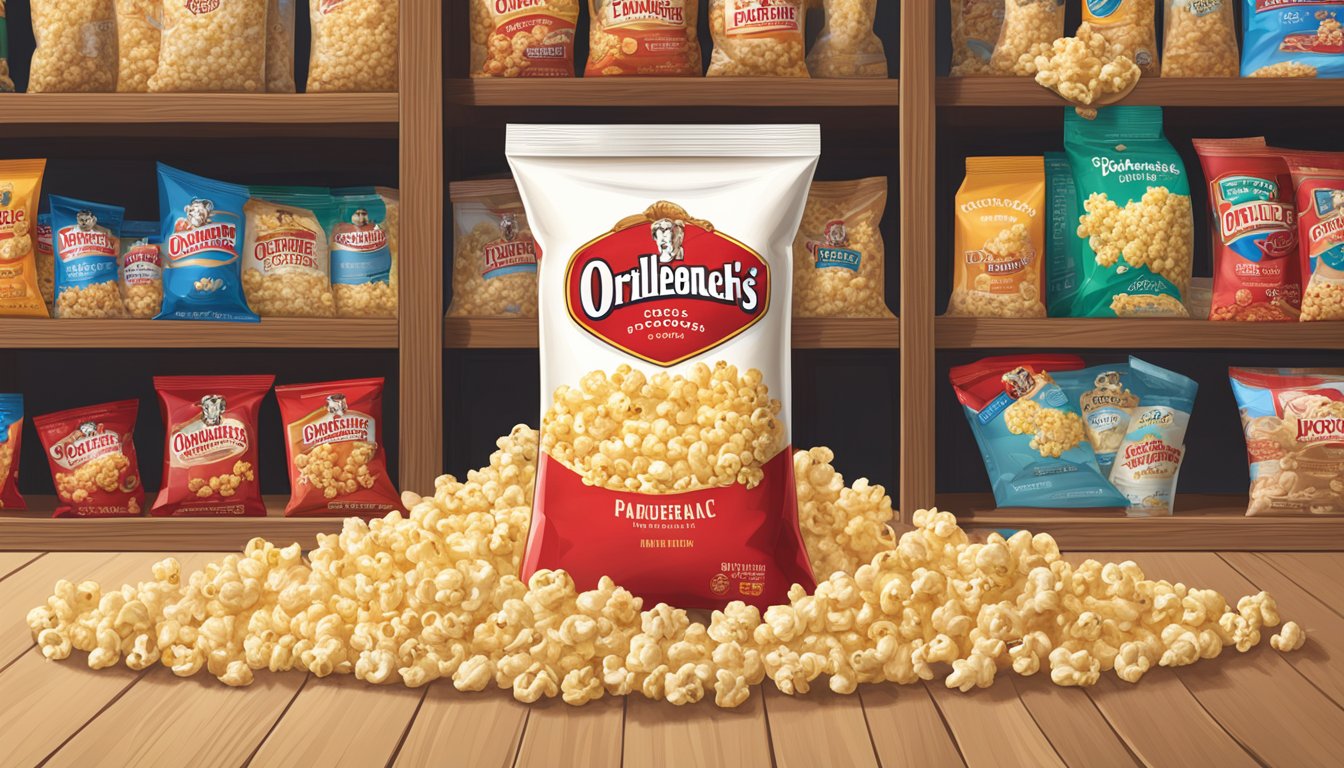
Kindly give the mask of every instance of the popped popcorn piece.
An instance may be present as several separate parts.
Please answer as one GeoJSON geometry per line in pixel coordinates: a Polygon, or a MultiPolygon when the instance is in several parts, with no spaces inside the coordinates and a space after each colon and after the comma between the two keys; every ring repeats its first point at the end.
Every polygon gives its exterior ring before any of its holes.
{"type": "Polygon", "coordinates": [[[1270,641],[1273,648],[1281,652],[1286,653],[1300,649],[1306,643],[1306,632],[1295,622],[1289,621],[1284,623],[1278,633],[1272,636],[1270,641]]]}

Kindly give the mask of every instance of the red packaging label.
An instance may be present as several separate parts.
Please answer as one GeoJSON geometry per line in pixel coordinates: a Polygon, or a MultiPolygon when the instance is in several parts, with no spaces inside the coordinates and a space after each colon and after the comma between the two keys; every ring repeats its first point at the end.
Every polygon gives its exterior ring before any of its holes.
{"type": "Polygon", "coordinates": [[[274,380],[273,376],[188,376],[184,377],[154,377],[166,429],[163,484],[151,512],[155,516],[265,516],[266,512],[257,478],[257,410],[274,380]]]}
{"type": "Polygon", "coordinates": [[[381,397],[384,379],[374,378],[276,387],[284,427],[292,495],[284,513],[288,516],[381,516],[393,511],[404,511],[397,492],[388,474],[380,429],[382,420],[381,397]]]}
{"type": "Polygon", "coordinates": [[[13,421],[6,420],[4,411],[0,409],[0,511],[20,511],[26,509],[26,504],[18,488],[19,461],[21,454],[21,444],[23,421],[21,417],[13,421]]]}
{"type": "Polygon", "coordinates": [[[138,409],[138,400],[129,400],[54,413],[33,418],[49,464],[58,499],[54,517],[104,517],[141,515],[144,510],[144,495],[133,440],[133,432],[138,409]]]}

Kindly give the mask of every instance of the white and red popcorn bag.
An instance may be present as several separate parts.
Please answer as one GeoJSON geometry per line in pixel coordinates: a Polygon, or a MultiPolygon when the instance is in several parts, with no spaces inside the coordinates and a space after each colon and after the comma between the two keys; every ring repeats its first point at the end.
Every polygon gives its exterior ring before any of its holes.
{"type": "Polygon", "coordinates": [[[271,375],[246,376],[190,376],[154,377],[166,433],[162,487],[150,513],[156,516],[266,516],[257,473],[257,417],[259,406],[275,379],[271,375]]]}
{"type": "Polygon", "coordinates": [[[49,463],[58,501],[53,517],[104,517],[141,515],[144,509],[144,496],[133,439],[133,434],[139,403],[136,399],[73,409],[35,417],[33,421],[49,463]]]}
{"type": "Polygon", "coordinates": [[[285,439],[292,496],[285,510],[286,516],[382,516],[391,511],[404,511],[398,493],[388,475],[382,433],[382,394],[384,378],[276,386],[276,393],[285,430],[285,439]]]}
{"type": "Polygon", "coordinates": [[[612,126],[509,125],[505,147],[538,249],[542,431],[535,500],[522,571],[524,580],[541,569],[566,569],[580,590],[593,588],[606,575],[646,600],[691,608],[716,608],[737,599],[762,608],[781,601],[795,582],[810,590],[815,585],[799,530],[789,431],[792,246],[821,147],[816,125],[612,126]]]}

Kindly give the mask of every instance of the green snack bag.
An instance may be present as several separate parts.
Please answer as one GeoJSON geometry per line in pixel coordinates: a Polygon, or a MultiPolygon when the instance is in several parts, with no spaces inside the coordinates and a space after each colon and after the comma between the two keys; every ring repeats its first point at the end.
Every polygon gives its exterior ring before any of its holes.
{"type": "Polygon", "coordinates": [[[1096,119],[1089,121],[1066,108],[1064,132],[1065,146],[1080,208],[1076,233],[1076,272],[1081,279],[1070,315],[1085,317],[1189,316],[1183,302],[1191,280],[1193,245],[1193,218],[1188,177],[1180,156],[1163,135],[1161,107],[1116,107],[1103,108],[1096,119]]]}
{"type": "Polygon", "coordinates": [[[1052,317],[1068,317],[1073,315],[1073,303],[1078,290],[1079,281],[1078,268],[1081,257],[1079,253],[1082,244],[1077,235],[1079,203],[1071,170],[1064,152],[1045,152],[1044,157],[1047,189],[1046,208],[1046,268],[1048,315],[1052,317]]]}

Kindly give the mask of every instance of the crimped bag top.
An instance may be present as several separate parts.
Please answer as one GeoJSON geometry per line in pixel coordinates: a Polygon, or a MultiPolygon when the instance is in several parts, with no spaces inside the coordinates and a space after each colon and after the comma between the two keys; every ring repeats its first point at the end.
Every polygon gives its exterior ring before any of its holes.
{"type": "Polygon", "coordinates": [[[23,430],[23,396],[18,393],[0,393],[0,510],[14,511],[26,509],[26,504],[18,488],[19,463],[23,430]]]}
{"type": "Polygon", "coordinates": [[[29,160],[0,160],[0,316],[47,317],[47,309],[40,290],[35,252],[35,225],[42,180],[46,161],[42,159],[29,160]]]}
{"type": "Polygon", "coordinates": [[[144,510],[144,495],[133,439],[133,434],[139,403],[136,399],[72,409],[36,417],[33,421],[49,463],[58,499],[55,517],[75,516],[94,517],[140,515],[144,510]]]}

